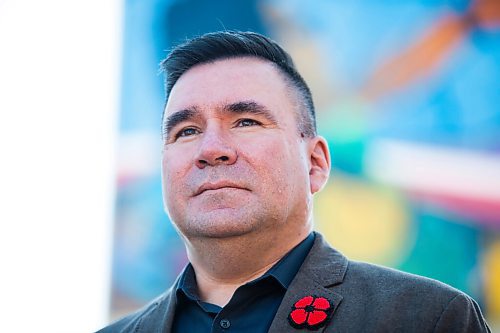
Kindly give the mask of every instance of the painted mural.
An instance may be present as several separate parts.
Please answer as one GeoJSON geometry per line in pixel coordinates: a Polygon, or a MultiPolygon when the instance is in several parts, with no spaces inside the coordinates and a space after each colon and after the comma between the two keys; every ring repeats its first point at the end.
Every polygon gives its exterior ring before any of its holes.
{"type": "Polygon", "coordinates": [[[170,48],[189,37],[216,30],[251,30],[271,36],[289,51],[312,90],[316,105],[319,131],[328,140],[333,158],[331,180],[315,201],[315,224],[331,244],[352,259],[373,262],[441,280],[472,295],[481,305],[492,327],[500,328],[500,4],[497,0],[399,1],[325,1],[274,0],[270,1],[126,0],[125,7],[120,133],[113,267],[112,316],[116,318],[144,304],[167,288],[186,263],[183,245],[162,207],[160,169],[161,146],[160,123],[164,100],[162,78],[158,73],[158,64],[170,48]]]}

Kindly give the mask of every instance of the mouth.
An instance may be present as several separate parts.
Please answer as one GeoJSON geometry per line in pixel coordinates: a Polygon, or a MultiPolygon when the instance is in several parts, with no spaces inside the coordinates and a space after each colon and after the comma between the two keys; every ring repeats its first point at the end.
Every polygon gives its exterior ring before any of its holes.
{"type": "Polygon", "coordinates": [[[220,181],[222,182],[209,183],[205,183],[198,188],[194,195],[195,196],[197,196],[205,192],[209,191],[213,191],[225,189],[237,189],[249,191],[249,189],[237,184],[230,182],[224,181],[220,181]]]}

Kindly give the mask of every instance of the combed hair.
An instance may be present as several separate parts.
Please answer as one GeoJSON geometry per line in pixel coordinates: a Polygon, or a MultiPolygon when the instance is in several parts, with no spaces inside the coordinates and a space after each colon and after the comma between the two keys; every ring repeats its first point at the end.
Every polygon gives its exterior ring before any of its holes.
{"type": "Polygon", "coordinates": [[[271,62],[276,65],[287,80],[296,90],[301,103],[298,122],[299,130],[304,136],[312,137],[316,136],[316,126],[315,111],[311,93],[309,88],[297,70],[289,54],[285,51],[273,40],[257,33],[251,32],[229,31],[221,31],[204,34],[175,47],[160,64],[161,71],[165,73],[165,87],[166,101],[168,101],[172,88],[183,74],[194,66],[219,60],[240,57],[257,57],[271,62]]]}

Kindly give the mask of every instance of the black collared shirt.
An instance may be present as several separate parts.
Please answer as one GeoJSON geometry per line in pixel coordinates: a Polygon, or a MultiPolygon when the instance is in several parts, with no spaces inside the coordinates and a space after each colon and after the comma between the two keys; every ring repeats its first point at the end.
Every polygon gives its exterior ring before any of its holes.
{"type": "Polygon", "coordinates": [[[238,288],[228,303],[222,308],[216,305],[201,301],[198,294],[194,270],[190,263],[182,274],[176,293],[178,301],[172,328],[172,333],[179,333],[194,332],[198,333],[209,332],[226,332],[251,333],[268,332],[273,319],[288,288],[310,250],[313,244],[315,236],[312,232],[307,238],[295,247],[262,276],[238,288]]]}

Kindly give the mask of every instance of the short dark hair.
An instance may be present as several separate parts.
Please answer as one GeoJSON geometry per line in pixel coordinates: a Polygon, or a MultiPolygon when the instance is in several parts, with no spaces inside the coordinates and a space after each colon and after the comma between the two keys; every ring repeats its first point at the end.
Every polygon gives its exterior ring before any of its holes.
{"type": "MultiPolygon", "coordinates": [[[[285,51],[274,41],[269,38],[254,32],[228,31],[222,31],[204,34],[175,47],[160,64],[161,71],[165,73],[165,93],[167,102],[174,85],[183,74],[194,66],[219,60],[240,57],[255,57],[270,61],[275,65],[296,90],[302,105],[299,111],[298,127],[300,132],[305,136],[312,137],[316,136],[316,126],[315,111],[311,93],[309,88],[297,70],[289,54],[285,51]]],[[[165,111],[163,111],[163,119],[165,111]]]]}

